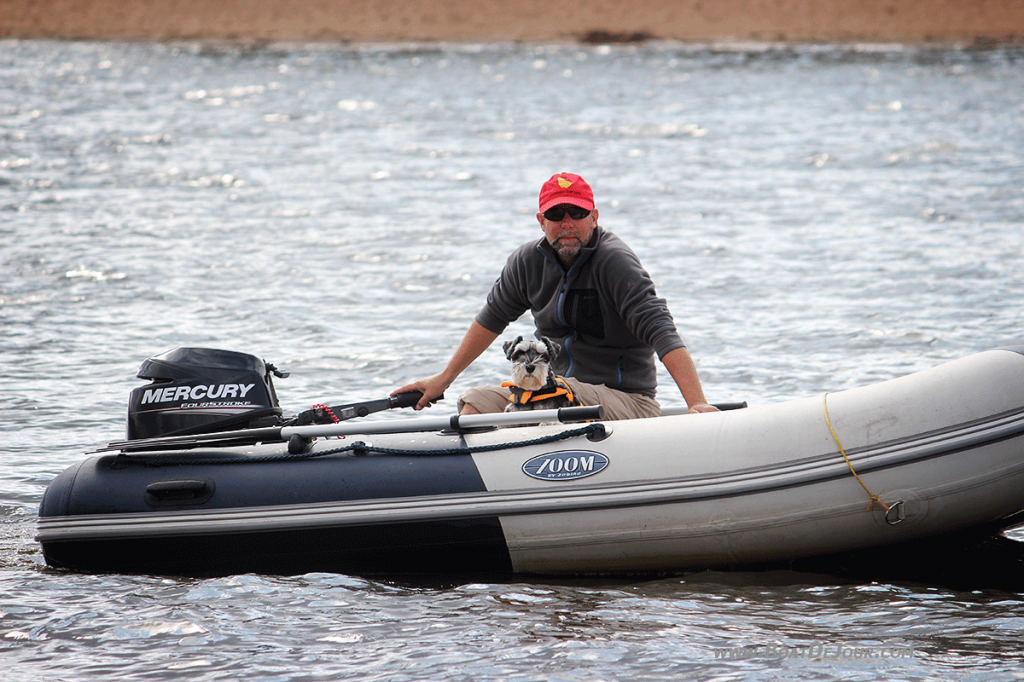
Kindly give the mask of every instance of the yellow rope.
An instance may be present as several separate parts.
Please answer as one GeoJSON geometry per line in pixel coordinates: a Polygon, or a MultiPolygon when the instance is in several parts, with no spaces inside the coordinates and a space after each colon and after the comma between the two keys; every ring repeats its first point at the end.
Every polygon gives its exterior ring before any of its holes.
{"type": "Polygon", "coordinates": [[[890,507],[883,502],[878,496],[873,494],[867,487],[855,471],[840,442],[831,423],[828,412],[827,401],[828,392],[824,395],[824,411],[825,419],[832,436],[851,472],[857,481],[868,495],[871,500],[871,504],[868,508],[869,510],[875,502],[885,510],[887,514],[890,512],[890,507]]]}

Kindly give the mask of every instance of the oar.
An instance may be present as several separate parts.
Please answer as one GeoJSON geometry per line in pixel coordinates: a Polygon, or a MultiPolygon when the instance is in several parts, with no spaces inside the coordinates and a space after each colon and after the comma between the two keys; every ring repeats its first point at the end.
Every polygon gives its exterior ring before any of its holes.
{"type": "MultiPolygon", "coordinates": [[[[248,429],[225,430],[201,434],[187,434],[112,442],[97,451],[120,450],[139,450],[195,447],[199,445],[241,443],[281,440],[279,435],[281,428],[285,427],[338,422],[393,408],[411,407],[417,404],[422,395],[418,390],[399,394],[382,399],[331,407],[321,405],[302,412],[278,426],[248,429]]],[[[443,394],[430,401],[435,402],[443,398],[443,394]]]]}
{"type": "MultiPolygon", "coordinates": [[[[457,431],[478,428],[537,424],[543,422],[571,422],[603,419],[603,407],[593,406],[505,413],[468,415],[453,415],[449,417],[431,417],[373,422],[319,424],[260,428],[216,433],[112,442],[98,451],[120,450],[126,452],[174,449],[187,449],[206,446],[290,441],[289,447],[299,447],[302,442],[318,437],[364,434],[402,433],[451,429],[457,431]]],[[[414,400],[407,398],[413,405],[419,400],[419,396],[414,400]]]]}
{"type": "Polygon", "coordinates": [[[294,436],[305,438],[365,434],[382,434],[450,430],[457,431],[489,427],[530,425],[546,422],[557,422],[564,423],[603,419],[603,406],[598,405],[544,410],[462,415],[456,414],[449,417],[426,417],[402,420],[394,420],[355,424],[336,424],[288,427],[280,428],[282,440],[287,440],[294,436]]]}

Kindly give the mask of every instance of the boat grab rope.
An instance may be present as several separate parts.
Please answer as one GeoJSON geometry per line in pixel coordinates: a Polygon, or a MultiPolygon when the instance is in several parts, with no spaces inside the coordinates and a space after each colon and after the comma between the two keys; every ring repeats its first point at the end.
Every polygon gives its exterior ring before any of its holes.
{"type": "Polygon", "coordinates": [[[827,402],[828,393],[824,394],[824,413],[825,419],[831,434],[850,470],[854,477],[868,495],[871,501],[868,507],[869,510],[876,503],[884,509],[886,513],[887,520],[892,508],[881,501],[879,497],[871,492],[856,472],[845,451],[833,427],[829,417],[827,402]]]}
{"type": "Polygon", "coordinates": [[[390,448],[378,447],[360,441],[356,441],[347,446],[314,452],[287,453],[259,456],[240,456],[223,458],[164,456],[144,459],[120,453],[111,464],[111,468],[121,468],[134,464],[150,467],[206,465],[237,464],[252,464],[309,460],[335,454],[351,453],[355,455],[365,455],[372,452],[386,455],[433,456],[470,455],[476,453],[548,444],[577,437],[594,435],[598,441],[607,432],[603,423],[591,423],[583,427],[532,439],[485,445],[444,448],[424,450],[420,449],[390,448]]]}

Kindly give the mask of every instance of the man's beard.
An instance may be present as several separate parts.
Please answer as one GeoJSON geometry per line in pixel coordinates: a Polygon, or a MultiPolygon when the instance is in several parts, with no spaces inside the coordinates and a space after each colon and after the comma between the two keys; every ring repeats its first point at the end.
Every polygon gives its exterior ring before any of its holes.
{"type": "Polygon", "coordinates": [[[562,259],[573,259],[579,255],[583,245],[579,240],[574,238],[567,242],[557,239],[551,246],[562,259]]]}

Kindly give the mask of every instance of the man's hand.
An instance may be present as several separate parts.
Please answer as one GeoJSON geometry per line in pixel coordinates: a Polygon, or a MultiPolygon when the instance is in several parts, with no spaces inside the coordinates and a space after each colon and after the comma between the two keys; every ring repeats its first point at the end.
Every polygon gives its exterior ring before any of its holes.
{"type": "Polygon", "coordinates": [[[423,396],[414,408],[418,411],[430,406],[430,401],[440,396],[473,361],[497,339],[498,334],[487,330],[474,320],[447,366],[442,372],[434,376],[419,380],[394,391],[391,395],[414,390],[422,392],[423,396]]]}
{"type": "Polygon", "coordinates": [[[441,374],[422,379],[397,389],[390,394],[393,396],[402,393],[413,391],[418,391],[424,394],[413,408],[414,410],[418,411],[430,406],[432,401],[442,395],[449,386],[451,382],[446,380],[441,374]]]}

